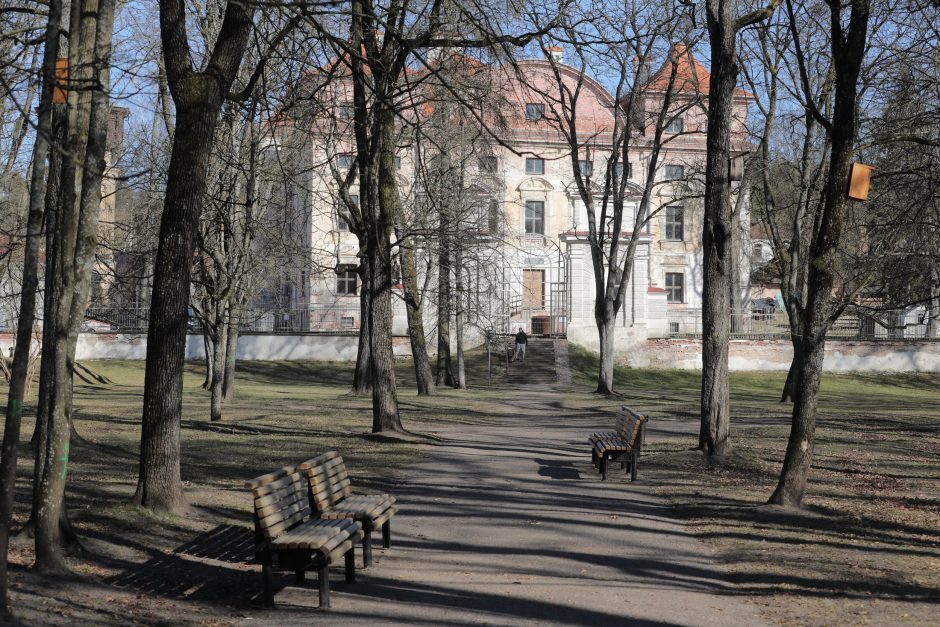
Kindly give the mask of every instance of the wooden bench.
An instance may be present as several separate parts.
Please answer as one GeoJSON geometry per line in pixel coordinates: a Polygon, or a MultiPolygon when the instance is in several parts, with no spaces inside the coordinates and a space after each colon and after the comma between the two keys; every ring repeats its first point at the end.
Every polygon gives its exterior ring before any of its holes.
{"type": "Polygon", "coordinates": [[[645,425],[647,417],[636,413],[624,405],[618,415],[614,431],[595,432],[588,438],[592,448],[592,463],[601,473],[604,481],[608,479],[608,466],[611,461],[618,461],[630,472],[632,481],[636,481],[638,464],[645,433],[645,425]]]}
{"type": "Polygon", "coordinates": [[[327,520],[311,516],[308,485],[301,472],[292,465],[246,482],[245,487],[251,490],[254,502],[255,546],[255,560],[261,563],[264,589],[264,605],[270,608],[274,608],[274,567],[294,571],[297,583],[304,582],[306,570],[318,570],[319,604],[321,608],[329,608],[329,566],[344,558],[346,582],[355,582],[354,546],[362,537],[362,526],[353,520],[327,520]]]}
{"type": "Polygon", "coordinates": [[[398,510],[393,496],[383,494],[373,495],[353,495],[349,477],[342,457],[335,451],[331,451],[302,463],[299,467],[306,472],[310,488],[311,505],[320,518],[333,520],[342,519],[351,519],[361,523],[363,531],[363,557],[364,567],[372,566],[372,532],[381,527],[384,548],[391,548],[390,519],[398,510]]]}

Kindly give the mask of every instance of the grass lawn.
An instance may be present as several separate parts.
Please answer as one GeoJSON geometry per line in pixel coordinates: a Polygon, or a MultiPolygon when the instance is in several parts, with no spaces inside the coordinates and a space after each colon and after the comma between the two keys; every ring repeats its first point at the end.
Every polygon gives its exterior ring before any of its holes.
{"type": "MultiPolygon", "coordinates": [[[[787,512],[764,506],[776,485],[788,436],[791,405],[777,402],[787,373],[735,373],[731,375],[733,455],[721,463],[710,464],[693,448],[697,443],[700,371],[616,370],[616,389],[624,395],[622,402],[651,417],[651,435],[641,463],[641,475],[657,480],[653,490],[664,496],[732,569],[735,586],[764,607],[767,616],[782,624],[937,624],[940,620],[940,375],[825,375],[821,388],[814,460],[803,512],[787,512]],[[692,422],[685,434],[655,427],[676,417],[692,422]]],[[[580,351],[571,351],[576,388],[589,389],[595,380],[596,357],[580,351]]]]}
{"type": "MultiPolygon", "coordinates": [[[[573,382],[565,400],[570,407],[605,411],[626,403],[651,416],[652,426],[639,477],[663,496],[731,568],[736,588],[780,624],[936,624],[940,597],[940,375],[826,376],[822,388],[815,460],[804,512],[782,512],[762,506],[774,487],[788,433],[789,406],[777,403],[784,373],[732,374],[733,455],[721,464],[710,464],[690,448],[697,439],[699,372],[617,369],[616,386],[625,399],[601,399],[593,394],[596,356],[571,348],[573,382]]],[[[371,435],[371,399],[349,396],[352,363],[239,362],[236,399],[219,423],[208,422],[209,394],[201,388],[202,364],[187,363],[182,431],[182,469],[188,498],[198,508],[195,517],[157,519],[127,504],[136,484],[144,362],[99,361],[85,364],[111,383],[76,382],[76,408],[68,490],[69,512],[91,555],[72,559],[78,577],[67,586],[52,585],[31,573],[32,543],[26,539],[13,546],[13,604],[26,623],[175,623],[226,624],[238,620],[238,603],[227,601],[260,591],[257,576],[239,572],[234,562],[186,563],[172,550],[201,533],[220,528],[235,529],[244,536],[250,526],[250,499],[242,481],[333,448],[342,451],[358,488],[381,490],[428,445],[434,445],[438,425],[460,423],[481,429],[510,417],[513,388],[502,378],[487,382],[484,355],[475,353],[468,364],[472,392],[445,390],[430,399],[415,396],[410,362],[400,362],[398,370],[403,423],[413,437],[387,438],[371,435]],[[178,578],[178,594],[164,594],[159,586],[178,578]],[[153,591],[148,594],[146,577],[153,574],[153,591]]],[[[17,520],[23,523],[28,513],[33,455],[26,444],[21,449],[17,520]]],[[[33,425],[27,418],[23,434],[27,442],[33,425]]]]}

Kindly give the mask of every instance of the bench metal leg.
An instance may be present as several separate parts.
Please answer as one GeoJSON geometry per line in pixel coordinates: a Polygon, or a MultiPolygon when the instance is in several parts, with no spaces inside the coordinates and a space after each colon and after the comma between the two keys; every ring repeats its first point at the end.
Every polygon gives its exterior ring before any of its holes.
{"type": "Polygon", "coordinates": [[[591,456],[592,460],[592,466],[597,467],[598,462],[596,449],[592,446],[591,456]]]}
{"type": "Polygon", "coordinates": [[[329,566],[325,564],[318,569],[319,597],[319,607],[322,609],[328,609],[330,605],[329,574],[329,566]]]}
{"type": "Polygon", "coordinates": [[[390,519],[383,523],[382,527],[383,545],[386,549],[391,547],[390,519]]]}
{"type": "Polygon", "coordinates": [[[364,530],[363,535],[363,560],[364,568],[368,568],[372,566],[372,545],[371,530],[364,530]]]}
{"type": "Polygon", "coordinates": [[[608,458],[606,453],[600,457],[601,472],[603,480],[606,481],[608,478],[608,458]]]}
{"type": "Polygon", "coordinates": [[[634,454],[631,459],[631,465],[630,463],[631,473],[631,481],[636,481],[637,477],[638,457],[634,454]]]}
{"type": "Polygon", "coordinates": [[[348,583],[355,583],[356,580],[355,575],[355,547],[353,543],[345,555],[345,581],[348,583]]]}
{"type": "Polygon", "coordinates": [[[270,550],[263,550],[261,555],[263,586],[263,603],[266,608],[275,608],[274,597],[274,577],[272,565],[272,555],[270,550]]]}

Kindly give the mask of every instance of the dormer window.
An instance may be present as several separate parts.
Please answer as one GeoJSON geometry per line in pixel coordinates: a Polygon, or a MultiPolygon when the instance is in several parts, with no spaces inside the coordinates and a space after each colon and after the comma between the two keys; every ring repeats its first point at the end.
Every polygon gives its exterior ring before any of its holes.
{"type": "Polygon", "coordinates": [[[680,134],[684,132],[683,119],[681,116],[676,116],[669,121],[664,129],[666,133],[671,134],[680,134]]]}
{"type": "Polygon", "coordinates": [[[545,110],[545,105],[541,103],[527,103],[525,106],[525,115],[527,120],[532,121],[537,121],[544,118],[545,110]]]}

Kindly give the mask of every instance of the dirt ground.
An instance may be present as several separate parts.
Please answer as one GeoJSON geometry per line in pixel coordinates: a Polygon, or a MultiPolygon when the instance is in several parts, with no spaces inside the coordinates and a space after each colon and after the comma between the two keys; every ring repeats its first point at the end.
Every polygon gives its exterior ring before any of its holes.
{"type": "MultiPolygon", "coordinates": [[[[260,578],[248,561],[251,553],[250,502],[243,480],[332,448],[342,450],[358,487],[385,491],[404,475],[396,471],[419,459],[425,444],[441,442],[433,433],[442,425],[481,431],[505,418],[513,387],[505,380],[485,386],[484,360],[479,355],[471,365],[472,392],[445,391],[432,399],[413,397],[408,364],[400,365],[403,422],[417,436],[393,440],[370,435],[370,400],[347,395],[352,364],[248,363],[241,366],[237,400],[220,424],[208,423],[208,394],[200,389],[202,374],[198,364],[188,365],[183,433],[183,476],[196,515],[186,518],[155,518],[127,504],[136,480],[143,363],[95,362],[87,364],[111,382],[76,385],[77,410],[68,495],[69,510],[87,552],[70,560],[76,577],[66,581],[42,579],[31,572],[32,542],[22,538],[12,553],[12,604],[26,624],[235,624],[258,617],[260,578]]],[[[599,399],[587,392],[594,370],[591,356],[572,353],[572,386],[564,398],[568,408],[612,409],[624,402],[653,417],[640,475],[722,560],[736,589],[770,621],[785,624],[935,624],[940,607],[940,376],[826,377],[815,461],[805,512],[780,512],[761,506],[772,490],[787,436],[787,407],[775,402],[783,377],[752,374],[732,378],[735,454],[723,464],[710,466],[689,449],[697,424],[697,372],[618,371],[617,383],[625,399],[599,399]]],[[[28,515],[32,452],[24,444],[17,493],[19,522],[28,515]]],[[[23,438],[27,441],[33,424],[26,421],[23,438]]]]}

